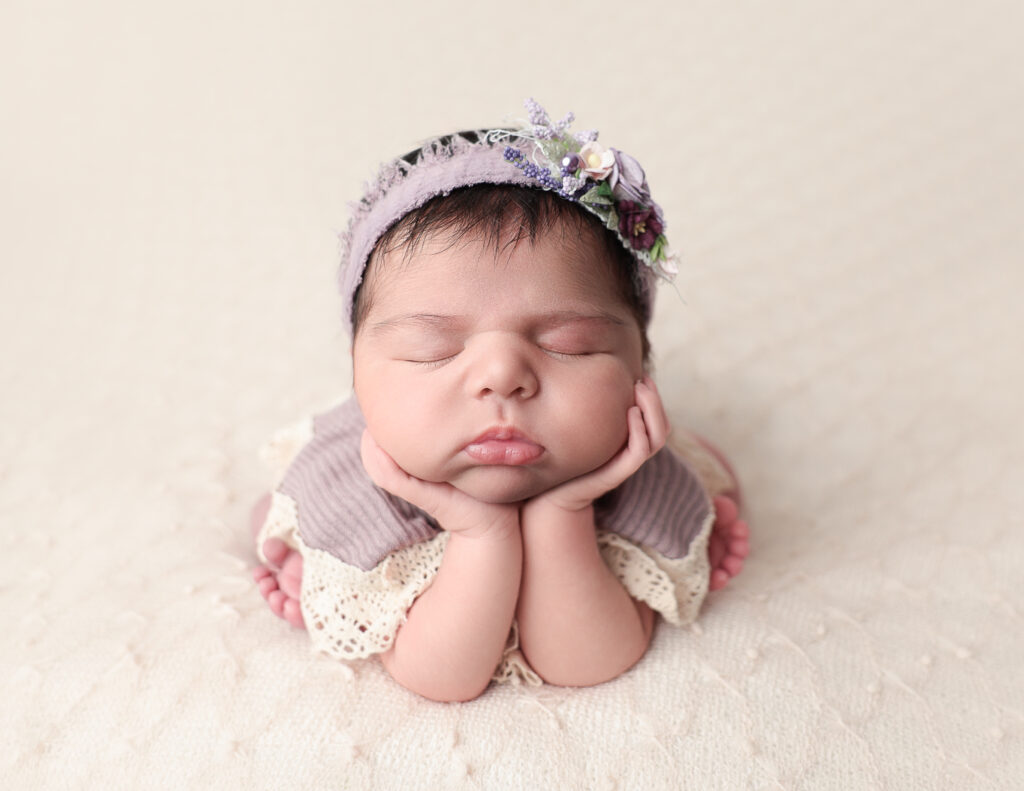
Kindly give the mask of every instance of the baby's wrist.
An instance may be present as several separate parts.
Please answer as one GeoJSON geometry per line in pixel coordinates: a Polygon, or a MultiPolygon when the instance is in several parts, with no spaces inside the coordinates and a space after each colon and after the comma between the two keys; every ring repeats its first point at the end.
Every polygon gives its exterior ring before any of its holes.
{"type": "Polygon", "coordinates": [[[557,518],[563,515],[592,511],[593,499],[572,496],[556,489],[536,497],[526,502],[522,508],[524,519],[528,514],[532,517],[538,515],[542,518],[557,518]]]}
{"type": "Polygon", "coordinates": [[[534,536],[541,535],[554,539],[556,533],[559,540],[593,539],[595,533],[594,512],[592,502],[577,508],[567,508],[556,502],[543,498],[536,498],[523,505],[521,521],[524,535],[534,536]]]}
{"type": "Polygon", "coordinates": [[[520,541],[520,521],[518,509],[508,509],[507,512],[487,520],[475,522],[462,526],[445,528],[453,538],[464,539],[469,541],[486,542],[520,541]]]}

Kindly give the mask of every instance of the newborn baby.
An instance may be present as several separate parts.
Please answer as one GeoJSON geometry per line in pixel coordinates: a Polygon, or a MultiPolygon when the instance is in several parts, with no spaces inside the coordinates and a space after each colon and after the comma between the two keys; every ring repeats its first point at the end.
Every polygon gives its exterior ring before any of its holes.
{"type": "Polygon", "coordinates": [[[647,336],[655,277],[669,278],[674,273],[659,210],[635,159],[596,144],[596,133],[574,138],[532,103],[530,128],[466,133],[439,139],[387,166],[357,208],[348,232],[341,284],[352,337],[354,396],[293,432],[277,489],[254,508],[253,527],[264,562],[254,575],[273,612],[309,631],[316,647],[344,660],[376,655],[398,683],[433,700],[469,700],[495,679],[582,686],[614,679],[641,659],[650,641],[656,611],[675,624],[692,621],[707,590],[719,588],[741,569],[748,548],[738,483],[724,458],[702,439],[677,431],[668,449],[669,424],[658,390],[648,372],[650,348],[647,336]]]}

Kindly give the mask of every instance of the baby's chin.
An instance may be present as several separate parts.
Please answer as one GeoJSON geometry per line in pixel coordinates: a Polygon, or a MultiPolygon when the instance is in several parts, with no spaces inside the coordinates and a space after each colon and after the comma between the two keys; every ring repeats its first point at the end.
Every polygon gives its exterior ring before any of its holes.
{"type": "Polygon", "coordinates": [[[549,480],[544,476],[540,476],[528,469],[520,467],[477,467],[464,473],[450,483],[464,493],[481,502],[498,505],[510,504],[522,502],[548,491],[564,481],[558,480],[549,480]]]}

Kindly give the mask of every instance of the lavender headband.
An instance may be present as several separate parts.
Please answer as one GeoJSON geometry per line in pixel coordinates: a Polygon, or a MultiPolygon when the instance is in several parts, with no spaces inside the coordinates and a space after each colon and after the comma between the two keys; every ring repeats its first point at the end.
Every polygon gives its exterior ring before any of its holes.
{"type": "Polygon", "coordinates": [[[383,165],[373,183],[367,185],[362,199],[353,205],[348,230],[341,236],[342,248],[339,287],[344,300],[345,321],[351,332],[353,300],[374,247],[384,232],[401,218],[436,196],[449,194],[453,189],[479,184],[519,185],[551,191],[598,217],[633,256],[637,263],[635,280],[645,315],[651,316],[655,278],[671,282],[678,270],[664,234],[665,224],[660,206],[652,200],[644,172],[636,159],[616,149],[603,147],[597,141],[598,131],[567,132],[574,118],[571,112],[555,124],[535,100],[526,100],[529,122],[516,129],[496,129],[451,135],[430,140],[419,151],[383,165]]]}

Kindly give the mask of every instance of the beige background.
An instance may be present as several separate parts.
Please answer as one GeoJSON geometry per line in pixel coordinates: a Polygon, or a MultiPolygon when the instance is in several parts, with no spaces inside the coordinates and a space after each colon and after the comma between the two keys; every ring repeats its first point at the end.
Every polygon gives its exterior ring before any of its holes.
{"type": "Polygon", "coordinates": [[[1024,18],[1019,3],[516,3],[503,10],[484,3],[112,3],[6,2],[0,10],[0,420],[0,734],[0,774],[10,788],[388,788],[1015,789],[1024,777],[1024,594],[1022,375],[1024,18]],[[643,162],[684,261],[677,291],[662,290],[653,334],[659,382],[676,419],[716,440],[732,456],[748,490],[753,556],[735,586],[710,598],[697,631],[661,628],[645,662],[616,682],[589,691],[501,689],[468,706],[427,705],[394,686],[374,662],[347,668],[309,653],[303,636],[269,615],[247,573],[256,558],[245,533],[248,507],[269,484],[255,452],[274,430],[346,395],[350,373],[333,284],[338,230],[375,164],[431,134],[520,116],[528,95],[559,116],[567,111],[643,162]]]}

